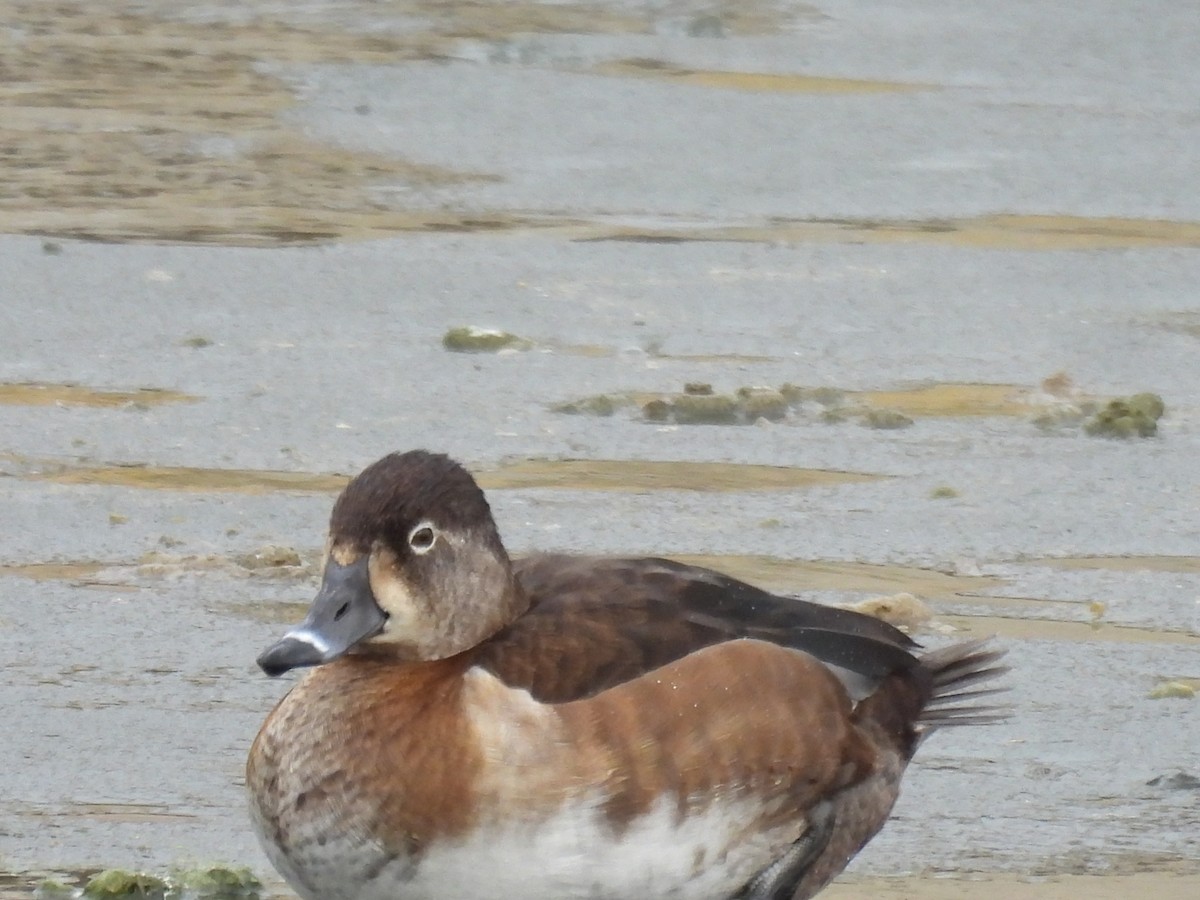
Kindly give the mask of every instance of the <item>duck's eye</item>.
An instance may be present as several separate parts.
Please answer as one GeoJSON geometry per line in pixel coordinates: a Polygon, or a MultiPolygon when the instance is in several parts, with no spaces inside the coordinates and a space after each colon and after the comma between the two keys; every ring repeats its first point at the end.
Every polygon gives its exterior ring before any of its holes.
{"type": "Polygon", "coordinates": [[[419,554],[423,554],[429,551],[435,544],[437,535],[433,527],[428,522],[422,522],[412,529],[408,537],[408,542],[413,551],[419,554]]]}

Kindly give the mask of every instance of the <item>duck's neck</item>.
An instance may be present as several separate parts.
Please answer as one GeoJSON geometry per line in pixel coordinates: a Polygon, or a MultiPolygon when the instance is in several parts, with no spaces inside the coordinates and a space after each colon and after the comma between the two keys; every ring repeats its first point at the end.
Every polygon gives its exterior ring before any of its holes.
{"type": "Polygon", "coordinates": [[[445,690],[457,690],[456,686],[472,663],[475,649],[442,659],[432,660],[416,660],[404,658],[397,653],[394,645],[369,643],[361,645],[341,659],[322,667],[324,677],[339,683],[339,691],[362,691],[367,695],[387,693],[389,702],[435,695],[444,697],[445,690]]]}
{"type": "Polygon", "coordinates": [[[494,574],[492,580],[482,579],[461,594],[462,600],[442,624],[438,657],[446,658],[467,652],[492,638],[525,614],[529,607],[529,598],[510,567],[502,579],[494,574]]]}

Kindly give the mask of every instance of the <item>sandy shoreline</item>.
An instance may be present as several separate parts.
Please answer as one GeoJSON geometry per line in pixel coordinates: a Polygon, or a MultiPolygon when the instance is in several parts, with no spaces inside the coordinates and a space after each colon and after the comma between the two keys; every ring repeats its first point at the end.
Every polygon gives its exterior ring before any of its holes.
{"type": "MultiPolygon", "coordinates": [[[[446,0],[200,0],[0,0],[5,25],[0,148],[0,623],[5,709],[0,738],[0,870],[117,867],[162,873],[186,859],[245,866],[272,875],[247,823],[242,778],[248,743],[286,685],[263,678],[252,660],[310,600],[330,501],[347,476],[386,451],[421,446],[454,454],[482,474],[509,549],[690,557],[779,591],[839,604],[910,592],[930,606],[921,641],[994,634],[1010,650],[1013,719],[997,727],[938,734],[919,750],[893,818],[826,898],[1189,900],[1200,896],[1197,793],[1179,773],[1200,777],[1200,524],[1196,459],[1200,457],[1200,201],[1196,192],[1200,66],[1186,4],[1097,2],[1086,17],[1052,4],[953,9],[936,2],[784,4],[752,0],[689,4],[446,0]],[[724,426],[647,420],[641,402],[693,382],[729,395],[787,384],[911,418],[906,428],[869,427],[811,398],[776,420],[724,426]],[[1147,390],[1168,408],[1156,438],[1106,441],[1083,433],[1081,405],[1147,390]],[[498,327],[528,341],[496,355],[449,352],[443,336],[462,326],[498,327]],[[602,396],[607,413],[564,413],[602,396]]],[[[31,897],[34,881],[0,872],[0,898],[31,897]]]]}
{"type": "Polygon", "coordinates": [[[957,900],[968,896],[973,900],[1129,900],[1138,896],[1159,900],[1190,900],[1200,895],[1200,874],[1182,875],[1171,873],[1141,873],[1129,875],[1059,875],[1036,879],[1028,876],[988,875],[975,878],[946,877],[876,878],[834,883],[820,897],[835,900],[957,900]]]}

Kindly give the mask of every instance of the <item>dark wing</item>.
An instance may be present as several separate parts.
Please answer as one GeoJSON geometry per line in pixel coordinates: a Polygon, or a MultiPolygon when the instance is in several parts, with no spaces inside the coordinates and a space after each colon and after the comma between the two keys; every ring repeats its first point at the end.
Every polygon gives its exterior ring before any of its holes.
{"type": "Polygon", "coordinates": [[[915,642],[893,626],[863,614],[773,594],[711,570],[656,558],[616,558],[540,555],[514,561],[514,572],[530,599],[530,611],[480,648],[477,662],[510,685],[527,689],[539,701],[559,703],[587,697],[684,657],[704,647],[739,638],[753,638],[804,651],[830,665],[856,697],[865,695],[887,674],[916,666],[915,642]]]}

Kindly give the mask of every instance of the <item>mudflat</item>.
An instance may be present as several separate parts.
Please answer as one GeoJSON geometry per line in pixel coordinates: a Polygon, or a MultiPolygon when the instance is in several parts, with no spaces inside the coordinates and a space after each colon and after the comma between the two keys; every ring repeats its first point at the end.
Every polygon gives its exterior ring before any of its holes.
{"type": "Polygon", "coordinates": [[[1048,5],[947,10],[943,4],[767,3],[443,2],[0,0],[5,77],[0,88],[0,659],[5,675],[0,782],[0,896],[31,897],[47,873],[71,884],[98,867],[165,871],[200,861],[249,866],[280,892],[246,822],[241,767],[258,726],[287,685],[264,678],[252,661],[312,597],[329,506],[348,476],[387,451],[421,446],[457,455],[481,478],[510,549],[667,555],[711,565],[766,587],[894,617],[926,644],[992,633],[1010,649],[1013,718],[998,726],[935,734],[919,752],[892,820],[825,897],[1196,897],[1200,770],[1200,405],[1200,235],[1199,64],[1187,5],[1096,3],[1085,16],[1048,5]]]}

